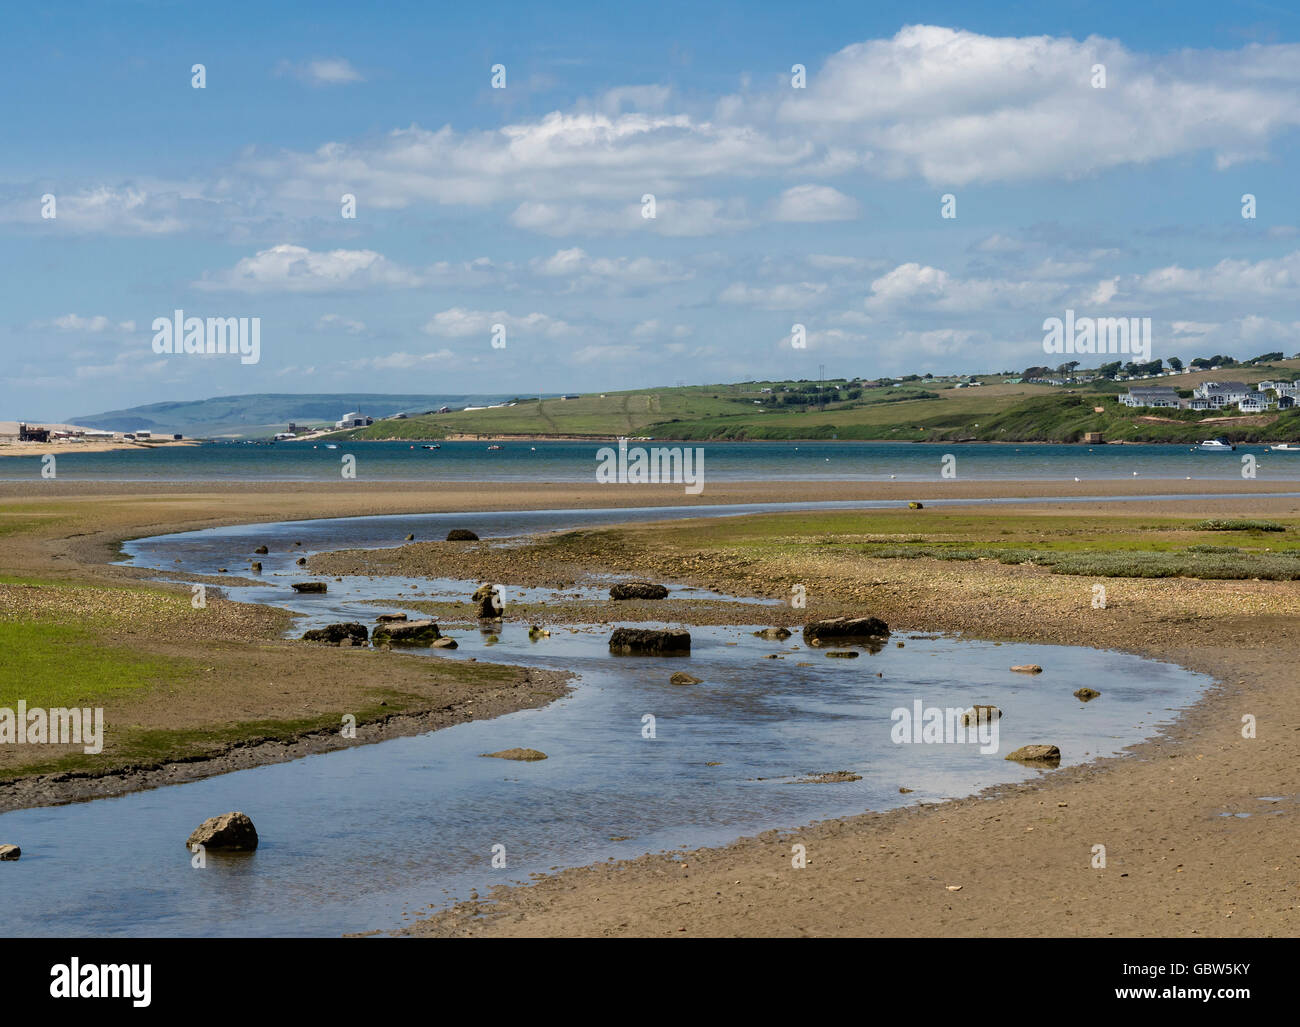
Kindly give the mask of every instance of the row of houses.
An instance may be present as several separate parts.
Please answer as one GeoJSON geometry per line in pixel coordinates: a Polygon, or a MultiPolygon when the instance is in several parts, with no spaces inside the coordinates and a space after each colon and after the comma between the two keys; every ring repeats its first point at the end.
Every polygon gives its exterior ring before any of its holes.
{"type": "Polygon", "coordinates": [[[1261,413],[1273,409],[1290,409],[1300,402],[1300,382],[1263,381],[1252,387],[1240,382],[1206,382],[1195,387],[1190,398],[1179,397],[1176,388],[1160,386],[1142,386],[1129,389],[1128,394],[1119,396],[1119,403],[1131,408],[1142,407],[1201,410],[1217,410],[1235,408],[1244,413],[1261,413]]]}

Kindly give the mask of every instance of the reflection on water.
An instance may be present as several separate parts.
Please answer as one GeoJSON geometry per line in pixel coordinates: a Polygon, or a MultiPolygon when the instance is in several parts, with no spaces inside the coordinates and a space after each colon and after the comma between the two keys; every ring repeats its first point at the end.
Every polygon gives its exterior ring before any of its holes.
{"type": "MultiPolygon", "coordinates": [[[[760,640],[751,626],[692,628],[693,652],[687,661],[609,656],[608,627],[553,627],[552,637],[531,641],[525,624],[506,622],[490,649],[477,629],[451,630],[461,647],[428,658],[488,660],[575,671],[581,678],[573,694],[545,708],[118,798],[0,815],[0,837],[23,846],[23,859],[6,867],[1,933],[8,935],[325,935],[398,926],[402,916],[547,869],[677,847],[722,844],[744,834],[911,802],[936,800],[1043,773],[1001,758],[1021,743],[1058,744],[1065,764],[1120,751],[1195,699],[1208,680],[1169,665],[1101,651],[897,636],[880,652],[842,661],[802,647],[797,636],[782,642],[760,640]],[[991,703],[1003,708],[1000,753],[981,756],[976,746],[892,744],[890,712],[918,700],[931,707],[991,703]],[[250,814],[263,841],[255,854],[230,857],[209,853],[206,869],[192,869],[184,838],[207,816],[236,809],[250,814]],[[483,758],[480,754],[517,746],[541,749],[550,758],[530,764],[483,758]],[[862,779],[836,784],[796,784],[793,777],[849,769],[862,779]],[[681,668],[704,680],[696,686],[672,686],[667,677],[681,668]],[[1007,671],[1018,663],[1039,663],[1045,673],[1029,678],[1007,671]],[[1084,706],[1070,694],[1086,684],[1103,697],[1084,706]],[[490,865],[496,845],[505,846],[507,868],[490,865]]],[[[358,519],[342,529],[338,522],[265,525],[136,542],[129,547],[135,562],[168,570],[200,570],[214,558],[233,568],[261,540],[273,551],[262,559],[272,576],[304,551],[392,538],[391,519],[358,519]]],[[[381,607],[351,605],[358,600],[408,591],[412,579],[348,579],[322,598],[293,594],[285,576],[233,594],[312,612],[311,623],[348,618],[372,622],[381,607]]],[[[465,596],[474,583],[418,582],[419,586],[465,596]]]]}

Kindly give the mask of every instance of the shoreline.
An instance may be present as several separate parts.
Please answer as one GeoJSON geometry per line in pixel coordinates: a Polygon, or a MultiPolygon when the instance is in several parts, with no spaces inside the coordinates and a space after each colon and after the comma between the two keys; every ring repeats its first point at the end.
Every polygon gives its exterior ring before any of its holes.
{"type": "MultiPolygon", "coordinates": [[[[1025,934],[1029,918],[1058,901],[1072,905],[1061,933],[1203,933],[1210,929],[1260,933],[1293,934],[1298,880],[1289,867],[1297,838],[1294,816],[1222,818],[1213,810],[1260,796],[1300,796],[1300,740],[1291,727],[1289,676],[1300,644],[1294,583],[1189,580],[1134,582],[1134,598],[1115,605],[1119,622],[1102,631],[1060,615],[1063,597],[1088,585],[994,566],[977,571],[974,593],[994,597],[963,621],[963,591],[954,587],[938,607],[919,592],[932,569],[880,561],[872,589],[894,589],[872,600],[895,630],[923,630],[975,637],[1118,649],[1210,674],[1217,683],[1155,736],[1117,757],[1049,772],[1033,783],[997,787],[988,794],[772,831],[686,856],[687,871],[671,853],[565,870],[530,885],[495,890],[489,899],[459,904],[399,934],[624,934],[1025,934]],[[1141,879],[1144,912],[1189,896],[1188,920],[1134,921],[1134,891],[1116,884],[1126,878],[1141,879]],[[1263,883],[1224,906],[1216,860],[1263,883]],[[1151,833],[1160,832],[1182,866],[1162,868],[1142,859],[1151,833]],[[1087,848],[1106,835],[1117,872],[1099,875],[1088,869],[1087,848]],[[1272,728],[1263,745],[1235,738],[1243,708],[1272,728]],[[801,878],[785,875],[791,838],[809,845],[810,861],[801,878]],[[1046,614],[1025,620],[1025,602],[1007,588],[1020,579],[1046,614]],[[689,931],[679,931],[685,902],[699,914],[689,931]],[[1182,873],[1172,898],[1162,869],[1182,873]],[[1274,613],[1258,612],[1276,595],[1286,599],[1274,613]],[[886,867],[875,858],[882,845],[890,858],[886,867]],[[1168,603],[1147,604],[1156,595],[1173,596],[1168,603]],[[961,893],[946,892],[946,882],[964,885],[961,893]],[[1038,843],[1050,843],[1047,865],[1038,843]]],[[[514,490],[509,501],[485,501],[481,485],[348,488],[308,484],[129,490],[111,483],[59,483],[59,492],[92,506],[108,495],[151,493],[171,505],[144,525],[71,534],[28,555],[47,568],[52,551],[96,574],[119,580],[147,575],[101,563],[126,538],[232,523],[407,512],[557,508],[716,504],[719,496],[687,497],[666,487],[591,488],[582,497],[560,484],[514,490]],[[99,554],[100,567],[81,563],[99,554]]],[[[1269,494],[1281,487],[1232,481],[1194,512],[1297,514],[1300,501],[1269,494]]],[[[916,491],[906,483],[841,483],[789,498],[900,498],[916,491]]],[[[1080,489],[1021,482],[1015,490],[1041,502],[1016,508],[1015,513],[1079,513],[1078,504],[1061,502],[1080,489]]],[[[1185,499],[1089,506],[1088,515],[1188,516],[1185,499]]],[[[732,502],[772,500],[767,482],[719,489],[732,502]]],[[[947,483],[949,500],[980,498],[993,483],[947,483]]],[[[722,572],[715,565],[694,573],[682,569],[673,580],[703,585],[722,572]]],[[[1140,494],[1136,482],[1111,482],[1115,494],[1140,494]]],[[[47,490],[27,485],[27,503],[38,506],[47,490]]],[[[1190,482],[1180,492],[1209,491],[1210,482],[1190,482]]],[[[0,500],[19,490],[0,484],[0,500]]]]}

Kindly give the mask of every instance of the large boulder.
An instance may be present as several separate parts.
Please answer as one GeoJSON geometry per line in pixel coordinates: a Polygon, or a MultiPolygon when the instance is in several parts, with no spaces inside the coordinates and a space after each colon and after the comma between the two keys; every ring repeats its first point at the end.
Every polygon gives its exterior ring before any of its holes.
{"type": "Polygon", "coordinates": [[[376,645],[385,642],[408,645],[430,645],[441,637],[437,622],[431,619],[413,621],[384,623],[376,626],[371,636],[376,645]]]}
{"type": "Polygon", "coordinates": [[[479,536],[471,530],[460,528],[449,530],[446,541],[479,541],[479,536]]]}
{"type": "Polygon", "coordinates": [[[207,819],[192,832],[186,842],[187,848],[199,843],[207,849],[241,851],[251,851],[257,848],[259,840],[257,832],[250,818],[242,812],[235,811],[207,819]]]}
{"type": "Polygon", "coordinates": [[[354,622],[346,622],[329,625],[323,628],[309,630],[302,635],[302,640],[324,642],[335,645],[346,644],[366,644],[369,636],[368,630],[364,625],[354,622]]]}
{"type": "Polygon", "coordinates": [[[691,637],[689,632],[683,629],[663,629],[617,628],[612,634],[609,641],[609,649],[611,653],[630,655],[690,655],[691,637]]]}
{"type": "Polygon", "coordinates": [[[1053,745],[1035,744],[1020,747],[1005,757],[1006,760],[1013,760],[1023,762],[1037,762],[1054,764],[1059,763],[1061,756],[1059,748],[1053,745]]]}
{"type": "Polygon", "coordinates": [[[326,584],[322,582],[298,582],[291,585],[294,590],[300,593],[324,593],[328,590],[326,584]]]}
{"type": "Polygon", "coordinates": [[[668,590],[665,586],[655,583],[640,581],[630,581],[616,584],[610,588],[610,598],[616,600],[642,599],[649,600],[665,599],[668,595],[668,590]]]}
{"type": "Polygon", "coordinates": [[[829,619],[811,622],[803,628],[803,637],[805,644],[816,646],[831,642],[839,642],[855,639],[878,639],[890,635],[889,627],[881,620],[873,617],[850,618],[845,616],[829,619]]]}
{"type": "Polygon", "coordinates": [[[504,606],[497,586],[489,583],[484,583],[472,594],[471,601],[475,604],[477,616],[481,619],[500,619],[502,615],[504,606]]]}
{"type": "Polygon", "coordinates": [[[516,747],[491,753],[479,754],[484,757],[497,758],[518,761],[538,761],[548,759],[547,754],[536,749],[516,747]]]}

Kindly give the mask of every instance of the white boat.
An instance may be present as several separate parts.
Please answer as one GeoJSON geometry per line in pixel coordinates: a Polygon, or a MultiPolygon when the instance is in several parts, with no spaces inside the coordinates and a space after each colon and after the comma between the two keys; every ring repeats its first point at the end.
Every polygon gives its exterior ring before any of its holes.
{"type": "Polygon", "coordinates": [[[1197,448],[1199,451],[1214,452],[1230,452],[1235,450],[1235,445],[1226,439],[1222,438],[1202,441],[1197,448]]]}
{"type": "Polygon", "coordinates": [[[1300,443],[1280,443],[1269,446],[1269,451],[1294,452],[1300,452],[1300,443]]]}

